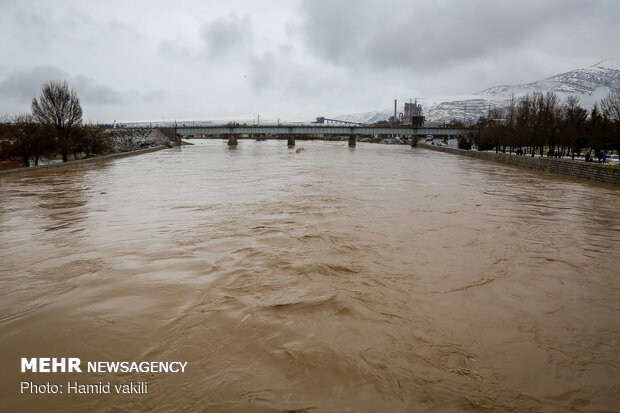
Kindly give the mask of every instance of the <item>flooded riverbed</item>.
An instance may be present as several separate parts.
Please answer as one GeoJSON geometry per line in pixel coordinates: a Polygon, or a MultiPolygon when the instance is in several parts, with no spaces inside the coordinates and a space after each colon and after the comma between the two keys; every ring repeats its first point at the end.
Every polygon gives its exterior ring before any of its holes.
{"type": "Polygon", "coordinates": [[[2,405],[10,411],[312,411],[377,412],[511,410],[521,411],[616,410],[620,404],[620,266],[620,189],[416,148],[362,144],[351,150],[342,142],[296,142],[303,151],[287,148],[284,141],[243,141],[232,151],[220,140],[133,157],[0,178],[0,329],[2,405]],[[67,374],[20,373],[20,357],[77,357],[85,361],[187,361],[185,373],[97,373],[67,374]],[[21,381],[40,383],[148,382],[148,394],[20,394],[21,381]]]}

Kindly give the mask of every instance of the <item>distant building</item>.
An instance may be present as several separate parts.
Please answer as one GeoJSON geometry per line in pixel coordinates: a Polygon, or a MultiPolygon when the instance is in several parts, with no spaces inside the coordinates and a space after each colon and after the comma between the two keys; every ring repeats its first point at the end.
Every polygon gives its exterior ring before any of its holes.
{"type": "Polygon", "coordinates": [[[402,119],[402,125],[409,125],[422,126],[424,123],[424,117],[422,114],[422,106],[415,101],[413,102],[405,103],[404,109],[404,113],[402,119]]]}

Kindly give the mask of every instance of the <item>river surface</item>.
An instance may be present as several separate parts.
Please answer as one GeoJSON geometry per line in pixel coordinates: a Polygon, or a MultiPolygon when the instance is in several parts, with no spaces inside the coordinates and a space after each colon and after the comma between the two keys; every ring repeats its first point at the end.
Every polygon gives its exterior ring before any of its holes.
{"type": "Polygon", "coordinates": [[[131,157],[0,178],[0,377],[2,410],[66,412],[94,411],[325,412],[520,411],[620,411],[620,188],[411,147],[362,144],[351,150],[342,142],[297,142],[297,150],[287,148],[284,141],[242,141],[231,151],[223,140],[209,140],[189,146],[131,157]],[[84,369],[87,361],[187,361],[185,373],[20,373],[20,357],[80,357],[84,369]],[[148,394],[66,394],[67,381],[83,384],[148,381],[148,394]],[[63,395],[20,393],[21,381],[64,384],[63,395]]]}

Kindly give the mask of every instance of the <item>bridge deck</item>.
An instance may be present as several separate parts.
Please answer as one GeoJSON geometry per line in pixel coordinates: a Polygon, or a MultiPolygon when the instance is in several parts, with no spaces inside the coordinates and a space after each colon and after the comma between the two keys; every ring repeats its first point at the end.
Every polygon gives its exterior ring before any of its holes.
{"type": "Polygon", "coordinates": [[[467,130],[459,128],[425,127],[382,127],[366,126],[304,125],[268,125],[262,126],[225,125],[221,126],[199,126],[177,127],[176,132],[182,136],[197,135],[213,136],[226,135],[250,135],[254,134],[289,135],[340,135],[344,136],[361,135],[396,135],[419,136],[431,135],[436,136],[453,136],[462,134],[467,130]]]}

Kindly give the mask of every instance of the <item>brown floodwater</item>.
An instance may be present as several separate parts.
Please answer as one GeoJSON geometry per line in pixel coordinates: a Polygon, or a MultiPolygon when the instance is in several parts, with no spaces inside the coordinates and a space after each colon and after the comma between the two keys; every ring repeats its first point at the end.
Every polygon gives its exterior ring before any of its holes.
{"type": "Polygon", "coordinates": [[[169,411],[260,412],[565,411],[618,411],[620,404],[620,188],[409,147],[362,144],[351,150],[342,142],[298,142],[299,153],[281,141],[243,141],[232,151],[222,140],[121,159],[0,178],[0,321],[1,409],[6,411],[95,412],[169,411]],[[187,361],[185,373],[20,373],[21,357],[80,357],[84,368],[87,361],[187,361]],[[148,394],[66,394],[67,381],[83,384],[148,381],[148,394]],[[65,384],[64,394],[20,394],[21,381],[65,384]]]}

